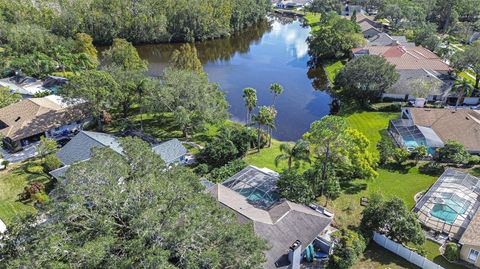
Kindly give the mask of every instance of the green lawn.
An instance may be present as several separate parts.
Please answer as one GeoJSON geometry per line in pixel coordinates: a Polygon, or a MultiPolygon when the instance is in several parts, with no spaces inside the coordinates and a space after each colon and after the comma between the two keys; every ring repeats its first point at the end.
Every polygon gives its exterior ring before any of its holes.
{"type": "Polygon", "coordinates": [[[360,112],[348,116],[347,121],[351,127],[360,131],[370,140],[370,151],[377,155],[376,145],[381,138],[381,131],[386,128],[387,128],[389,120],[393,119],[398,118],[400,113],[374,112],[360,112]]]}
{"type": "Polygon", "coordinates": [[[327,64],[324,67],[324,69],[330,82],[333,83],[338,73],[343,69],[345,65],[344,64],[341,60],[335,62],[327,64]]]}
{"type": "Polygon", "coordinates": [[[308,25],[314,30],[316,29],[318,24],[320,21],[320,13],[308,12],[307,13],[304,17],[305,21],[306,20],[308,25]]]}
{"type": "Polygon", "coordinates": [[[33,163],[32,162],[24,164],[16,165],[7,171],[0,172],[0,217],[7,225],[12,222],[15,216],[28,213],[32,213],[36,211],[32,205],[31,201],[20,201],[19,196],[27,185],[32,182],[37,181],[41,182],[47,186],[51,179],[45,174],[38,174],[30,173],[25,170],[28,165],[33,163]]]}
{"type": "Polygon", "coordinates": [[[392,269],[398,269],[405,268],[411,269],[415,269],[420,268],[399,257],[393,253],[385,249],[377,244],[372,242],[367,248],[363,255],[352,267],[352,269],[383,269],[387,268],[392,269]]]}

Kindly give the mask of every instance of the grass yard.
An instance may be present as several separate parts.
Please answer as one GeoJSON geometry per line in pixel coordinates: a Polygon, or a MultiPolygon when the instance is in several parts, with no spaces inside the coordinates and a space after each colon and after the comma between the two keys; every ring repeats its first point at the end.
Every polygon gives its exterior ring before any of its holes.
{"type": "Polygon", "coordinates": [[[312,29],[312,31],[316,29],[318,24],[320,21],[320,13],[308,12],[307,13],[304,17],[304,18],[307,22],[307,23],[312,29]]]}
{"type": "Polygon", "coordinates": [[[393,253],[376,244],[377,243],[371,243],[367,248],[363,255],[352,267],[352,269],[383,269],[387,268],[392,269],[399,269],[404,268],[413,269],[417,269],[418,267],[401,258],[400,258],[393,253]]]}
{"type": "Polygon", "coordinates": [[[345,64],[340,60],[335,62],[327,64],[324,65],[324,69],[330,82],[333,83],[338,73],[344,68],[345,64]]]}
{"type": "Polygon", "coordinates": [[[50,177],[43,173],[35,174],[37,173],[30,173],[25,170],[28,165],[35,165],[36,161],[14,165],[6,171],[0,172],[0,217],[7,225],[12,222],[15,216],[35,212],[35,209],[30,201],[19,201],[19,195],[24,192],[24,187],[28,186],[29,183],[36,181],[40,182],[47,186],[50,182],[50,177]]]}
{"type": "Polygon", "coordinates": [[[377,142],[381,139],[381,130],[387,128],[389,120],[398,118],[400,113],[376,112],[359,112],[347,116],[347,122],[351,127],[360,131],[370,140],[370,152],[377,154],[376,146],[377,142]]]}

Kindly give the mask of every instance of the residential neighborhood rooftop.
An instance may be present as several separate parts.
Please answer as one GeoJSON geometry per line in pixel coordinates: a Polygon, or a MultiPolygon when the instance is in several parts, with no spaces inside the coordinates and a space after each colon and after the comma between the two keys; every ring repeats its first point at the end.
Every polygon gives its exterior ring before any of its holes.
{"type": "Polygon", "coordinates": [[[9,138],[14,141],[22,139],[63,125],[72,122],[83,119],[88,115],[88,111],[81,105],[70,105],[63,101],[61,97],[55,95],[51,95],[46,97],[25,99],[0,109],[0,131],[4,136],[9,138]]]}
{"type": "Polygon", "coordinates": [[[222,184],[216,184],[207,191],[217,199],[221,205],[230,209],[236,213],[238,220],[242,223],[253,221],[255,233],[259,236],[267,241],[271,246],[271,250],[266,251],[267,262],[264,268],[286,268],[289,264],[282,264],[286,259],[289,247],[297,240],[301,241],[305,247],[312,242],[330,225],[333,219],[321,213],[305,206],[285,200],[279,201],[269,208],[260,208],[251,204],[248,198],[222,184]]]}
{"type": "Polygon", "coordinates": [[[409,113],[414,124],[419,126],[430,127],[442,140],[445,143],[450,140],[456,141],[464,145],[467,150],[473,153],[480,152],[480,110],[444,108],[445,109],[418,108],[408,108],[409,113]]]}

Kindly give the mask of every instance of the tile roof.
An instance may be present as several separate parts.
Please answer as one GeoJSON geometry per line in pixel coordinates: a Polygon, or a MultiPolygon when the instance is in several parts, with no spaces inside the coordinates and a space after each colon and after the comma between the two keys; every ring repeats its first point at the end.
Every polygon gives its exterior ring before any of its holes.
{"type": "Polygon", "coordinates": [[[41,98],[35,98],[25,99],[0,109],[0,121],[4,123],[6,127],[0,130],[3,135],[15,141],[45,132],[50,129],[58,127],[75,121],[85,119],[88,115],[87,110],[81,105],[74,105],[70,106],[62,103],[62,99],[57,96],[48,96],[41,98]]]}
{"type": "Polygon", "coordinates": [[[480,152],[480,111],[468,109],[457,109],[459,110],[445,108],[445,109],[410,108],[409,108],[408,109],[414,124],[421,126],[432,128],[439,137],[445,142],[449,140],[453,140],[463,144],[468,151],[473,152],[480,152]]]}
{"type": "Polygon", "coordinates": [[[442,61],[437,55],[425,48],[421,47],[410,47],[398,45],[391,46],[368,46],[361,48],[355,48],[351,51],[358,53],[383,56],[388,62],[396,66],[397,69],[408,69],[413,70],[424,69],[447,72],[451,70],[448,64],[442,61]]]}
{"type": "Polygon", "coordinates": [[[479,208],[474,216],[470,222],[467,228],[463,234],[459,242],[462,244],[472,245],[476,246],[480,246],[480,210],[479,208]]]}
{"type": "Polygon", "coordinates": [[[187,150],[178,139],[172,139],[170,140],[162,143],[158,145],[153,147],[153,151],[160,155],[167,165],[173,162],[174,162],[178,159],[186,154],[187,154],[187,150]]]}

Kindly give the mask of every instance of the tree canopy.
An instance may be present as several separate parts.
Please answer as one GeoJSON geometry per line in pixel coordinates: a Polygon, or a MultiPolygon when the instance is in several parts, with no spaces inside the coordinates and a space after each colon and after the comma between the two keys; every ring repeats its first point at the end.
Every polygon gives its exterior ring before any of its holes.
{"type": "Polygon", "coordinates": [[[358,24],[349,20],[344,19],[334,12],[323,15],[318,27],[313,32],[311,36],[307,40],[309,47],[309,53],[314,63],[327,59],[343,58],[349,56],[351,53],[351,49],[362,46],[365,42],[363,35],[360,33],[360,29],[358,24]]]}
{"type": "Polygon", "coordinates": [[[365,106],[369,104],[369,102],[377,100],[386,90],[396,83],[399,78],[399,73],[395,70],[395,66],[387,62],[383,57],[374,55],[366,55],[364,56],[356,57],[352,60],[348,62],[335,78],[335,87],[333,90],[335,95],[343,99],[356,101],[365,106]]]}
{"type": "Polygon", "coordinates": [[[71,166],[65,176],[66,180],[58,183],[53,196],[54,201],[46,206],[41,212],[46,221],[41,221],[31,216],[9,227],[7,234],[0,239],[3,246],[0,250],[2,257],[2,266],[9,268],[29,267],[48,268],[66,268],[72,265],[87,268],[130,268],[134,267],[157,268],[261,268],[265,258],[262,252],[267,248],[266,242],[256,237],[251,224],[240,224],[232,212],[219,207],[214,198],[204,192],[199,180],[190,170],[180,167],[167,169],[159,156],[153,152],[148,144],[136,138],[124,138],[119,141],[124,151],[122,156],[109,148],[94,149],[92,159],[71,166]]]}

